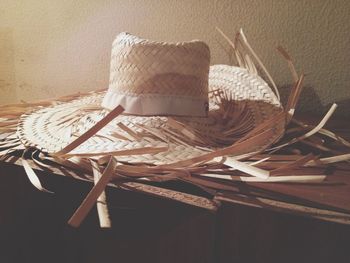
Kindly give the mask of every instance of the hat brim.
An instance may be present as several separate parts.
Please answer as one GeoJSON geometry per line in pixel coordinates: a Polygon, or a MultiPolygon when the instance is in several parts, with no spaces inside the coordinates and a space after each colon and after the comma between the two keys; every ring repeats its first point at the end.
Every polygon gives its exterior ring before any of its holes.
{"type": "MultiPolygon", "coordinates": [[[[266,82],[257,75],[249,73],[246,69],[224,65],[215,65],[210,68],[209,79],[209,111],[208,118],[194,117],[176,117],[120,115],[95,135],[69,153],[69,156],[90,156],[119,155],[118,160],[129,163],[168,164],[192,158],[232,145],[260,125],[283,111],[281,104],[266,82]],[[142,149],[153,149],[154,151],[142,151],[142,149]]],[[[95,92],[90,95],[82,97],[69,102],[59,103],[53,106],[38,109],[21,117],[17,133],[24,146],[34,147],[48,154],[53,154],[59,151],[77,137],[94,125],[107,114],[100,106],[106,92],[95,92]]],[[[267,139],[233,153],[235,156],[263,150],[281,137],[284,131],[284,123],[280,122],[275,124],[271,136],[267,139]]]]}

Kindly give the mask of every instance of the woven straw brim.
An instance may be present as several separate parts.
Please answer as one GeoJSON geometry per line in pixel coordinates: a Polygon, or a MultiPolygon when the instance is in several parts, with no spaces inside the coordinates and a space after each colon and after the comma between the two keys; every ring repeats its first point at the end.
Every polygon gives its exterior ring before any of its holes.
{"type": "MultiPolygon", "coordinates": [[[[166,164],[188,159],[229,146],[241,139],[255,128],[283,111],[282,106],[266,82],[256,75],[251,74],[245,69],[224,65],[211,66],[209,77],[209,92],[210,101],[208,118],[176,117],[171,118],[154,116],[148,117],[125,115],[120,115],[92,137],[67,155],[74,156],[85,156],[118,155],[118,161],[131,163],[166,164]],[[152,149],[150,153],[145,153],[144,149],[152,149]],[[137,148],[141,151],[133,151],[137,148]]],[[[17,133],[24,146],[37,148],[46,153],[53,154],[59,151],[94,125],[108,113],[100,107],[105,92],[95,93],[69,102],[59,103],[53,106],[38,109],[21,117],[17,133]]],[[[231,154],[235,156],[264,150],[283,135],[285,123],[283,121],[275,124],[270,138],[231,154]]]]}

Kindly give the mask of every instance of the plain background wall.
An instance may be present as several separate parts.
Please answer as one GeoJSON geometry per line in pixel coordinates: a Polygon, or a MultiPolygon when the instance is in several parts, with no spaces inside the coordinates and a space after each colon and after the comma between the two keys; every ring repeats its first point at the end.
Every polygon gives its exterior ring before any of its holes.
{"type": "Polygon", "coordinates": [[[183,41],[197,38],[205,41],[210,45],[212,56],[212,64],[229,63],[227,52],[228,46],[221,36],[214,30],[216,25],[231,37],[242,26],[251,44],[264,62],[282,92],[293,82],[285,62],[275,51],[276,45],[281,44],[292,54],[298,70],[307,74],[304,92],[299,111],[311,111],[322,114],[333,102],[339,102],[338,115],[347,116],[350,112],[350,1],[346,0],[181,0],[143,0],[114,1],[100,0],[50,0],[0,0],[0,104],[60,96],[76,92],[104,88],[108,87],[109,71],[109,60],[112,41],[119,32],[126,31],[151,39],[167,41],[183,41]]]}

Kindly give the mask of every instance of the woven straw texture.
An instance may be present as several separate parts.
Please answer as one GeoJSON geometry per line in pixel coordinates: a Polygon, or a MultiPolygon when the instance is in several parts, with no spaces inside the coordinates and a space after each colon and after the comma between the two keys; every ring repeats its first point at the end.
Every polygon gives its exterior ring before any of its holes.
{"type": "MultiPolygon", "coordinates": [[[[210,58],[210,52],[208,47],[204,42],[196,41],[174,43],[158,42],[142,39],[127,33],[121,33],[117,37],[113,44],[111,58],[110,78],[109,89],[102,105],[106,108],[111,109],[120,104],[122,98],[129,101],[124,105],[126,113],[145,115],[144,108],[152,108],[152,104],[158,104],[164,102],[165,107],[158,108],[151,114],[164,115],[193,115],[193,110],[189,105],[188,112],[177,112],[182,109],[175,105],[173,108],[167,109],[170,97],[172,101],[177,98],[184,104],[202,103],[203,107],[201,107],[202,113],[197,116],[205,116],[206,114],[204,105],[208,103],[208,77],[210,58]],[[153,101],[145,107],[140,107],[133,109],[132,104],[142,104],[142,100],[153,101]],[[132,101],[136,96],[139,102],[132,101]]],[[[199,108],[195,106],[194,109],[199,108]]]]}
{"type": "MultiPolygon", "coordinates": [[[[111,122],[94,136],[68,154],[75,156],[105,155],[109,153],[117,155],[119,161],[131,163],[167,164],[199,156],[233,144],[268,119],[283,111],[279,101],[266,83],[259,77],[250,73],[245,69],[224,65],[211,66],[209,77],[209,118],[182,117],[147,117],[124,115],[119,116],[111,122]],[[133,150],[146,148],[156,149],[154,153],[142,154],[133,154],[133,150]]],[[[26,146],[34,147],[48,153],[54,153],[60,150],[95,124],[108,113],[99,106],[106,92],[97,93],[66,103],[59,104],[46,108],[41,108],[33,112],[22,116],[18,128],[18,136],[26,146]]],[[[273,136],[253,146],[231,154],[235,156],[263,150],[281,137],[284,131],[284,123],[280,122],[273,128],[273,136]]]]}

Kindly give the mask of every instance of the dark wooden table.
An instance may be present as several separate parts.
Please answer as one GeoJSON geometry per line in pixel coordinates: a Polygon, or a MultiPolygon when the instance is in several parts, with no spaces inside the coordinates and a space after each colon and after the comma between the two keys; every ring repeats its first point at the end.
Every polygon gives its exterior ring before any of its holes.
{"type": "Polygon", "coordinates": [[[91,183],[43,172],[37,172],[44,185],[56,194],[41,193],[32,186],[23,171],[23,167],[2,162],[0,173],[1,182],[0,187],[0,262],[350,262],[350,214],[309,207],[263,198],[252,198],[243,194],[230,196],[226,195],[219,210],[215,213],[169,200],[161,199],[143,194],[107,187],[107,194],[113,225],[112,229],[100,229],[96,209],[90,213],[79,229],[73,229],[67,226],[66,222],[92,187],[91,183]]]}

